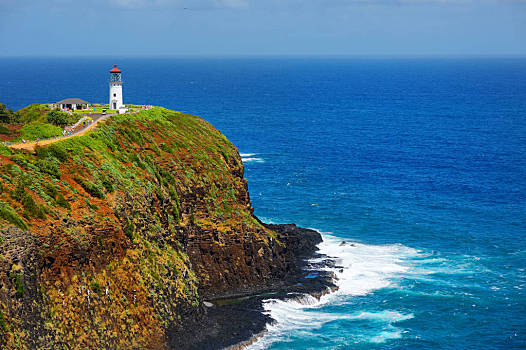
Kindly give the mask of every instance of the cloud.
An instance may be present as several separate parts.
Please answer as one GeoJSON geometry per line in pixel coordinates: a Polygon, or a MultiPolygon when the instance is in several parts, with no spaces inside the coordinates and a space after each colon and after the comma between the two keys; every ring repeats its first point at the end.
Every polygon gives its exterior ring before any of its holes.
{"type": "Polygon", "coordinates": [[[119,7],[131,9],[148,8],[163,7],[171,2],[162,0],[109,0],[110,4],[119,7]]]}
{"type": "Polygon", "coordinates": [[[214,1],[218,7],[224,7],[236,9],[247,9],[249,6],[249,1],[247,0],[216,0],[214,1]]]}

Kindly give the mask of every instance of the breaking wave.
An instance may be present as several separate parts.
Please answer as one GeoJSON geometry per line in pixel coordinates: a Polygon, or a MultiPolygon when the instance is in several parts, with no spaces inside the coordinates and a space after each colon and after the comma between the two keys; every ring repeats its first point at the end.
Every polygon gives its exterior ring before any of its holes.
{"type": "MultiPolygon", "coordinates": [[[[268,348],[272,343],[303,340],[308,344],[312,341],[318,341],[320,335],[316,335],[317,330],[334,322],[345,322],[350,324],[348,329],[357,328],[357,332],[348,337],[337,339],[339,345],[362,343],[382,343],[388,340],[402,338],[404,330],[395,324],[413,318],[414,314],[389,309],[389,305],[383,305],[386,310],[360,310],[350,313],[343,313],[338,307],[351,303],[353,298],[366,295],[383,288],[396,288],[396,277],[406,273],[410,273],[413,269],[412,259],[420,259],[423,255],[417,250],[400,244],[382,245],[372,245],[349,241],[324,233],[323,241],[319,246],[321,253],[333,258],[336,262],[336,267],[326,268],[335,274],[339,289],[318,299],[308,294],[300,299],[285,300],[269,299],[264,302],[264,311],[276,321],[267,325],[267,333],[247,348],[254,350],[268,348]]],[[[312,259],[313,263],[324,258],[312,259]]]]}

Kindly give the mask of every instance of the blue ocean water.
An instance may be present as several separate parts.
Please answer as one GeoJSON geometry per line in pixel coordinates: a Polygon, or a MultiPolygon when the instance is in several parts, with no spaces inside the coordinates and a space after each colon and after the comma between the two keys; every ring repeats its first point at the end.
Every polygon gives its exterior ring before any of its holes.
{"type": "Polygon", "coordinates": [[[517,349],[526,347],[526,59],[480,59],[234,58],[137,58],[105,59],[0,59],[0,101],[16,109],[31,103],[80,97],[89,101],[107,103],[108,70],[117,62],[124,73],[124,103],[153,104],[204,116],[238,146],[243,156],[255,213],[267,222],[293,222],[325,233],[321,251],[337,258],[343,269],[336,269],[340,290],[319,300],[307,298],[301,302],[266,301],[266,311],[277,320],[252,349],[517,349]],[[339,245],[343,240],[354,245],[339,245]]]}

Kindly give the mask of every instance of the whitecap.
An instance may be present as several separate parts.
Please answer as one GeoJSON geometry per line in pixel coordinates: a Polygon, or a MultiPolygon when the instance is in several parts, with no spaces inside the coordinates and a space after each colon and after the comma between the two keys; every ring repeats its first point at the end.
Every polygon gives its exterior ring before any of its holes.
{"type": "MultiPolygon", "coordinates": [[[[421,258],[421,253],[417,250],[400,244],[378,245],[372,245],[348,241],[342,245],[342,239],[329,234],[323,234],[323,242],[319,245],[320,253],[333,258],[336,262],[337,268],[325,268],[336,276],[335,282],[339,288],[336,292],[325,295],[318,299],[308,295],[298,299],[288,300],[271,299],[264,301],[264,311],[276,321],[267,325],[267,333],[250,346],[250,350],[265,349],[275,342],[280,341],[287,341],[288,335],[301,333],[321,328],[326,323],[341,320],[348,320],[354,322],[368,322],[379,323],[378,331],[355,338],[353,341],[378,343],[402,337],[402,330],[392,324],[413,318],[413,314],[392,310],[370,311],[366,310],[348,315],[321,311],[325,305],[335,305],[347,303],[350,297],[363,296],[383,288],[396,287],[395,278],[411,270],[412,266],[409,260],[421,258]]],[[[313,263],[319,262],[325,258],[312,259],[313,263]]]]}
{"type": "Polygon", "coordinates": [[[242,158],[243,163],[252,162],[263,163],[264,161],[264,159],[263,158],[255,157],[249,157],[247,158],[242,158]]]}
{"type": "Polygon", "coordinates": [[[264,162],[264,159],[260,157],[253,157],[257,155],[254,153],[241,153],[240,155],[242,159],[243,163],[253,162],[257,162],[260,163],[264,162]]]}

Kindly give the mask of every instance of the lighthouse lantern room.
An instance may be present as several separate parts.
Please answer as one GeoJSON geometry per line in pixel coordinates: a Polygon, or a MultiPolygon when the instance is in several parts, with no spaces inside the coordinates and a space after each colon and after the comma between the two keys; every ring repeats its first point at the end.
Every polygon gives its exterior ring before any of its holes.
{"type": "Polygon", "coordinates": [[[109,105],[110,109],[118,110],[124,107],[123,103],[122,88],[122,71],[116,67],[118,66],[114,64],[114,68],[110,70],[110,79],[109,83],[110,91],[109,105]]]}

